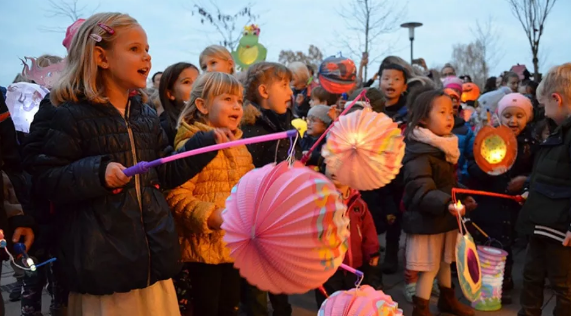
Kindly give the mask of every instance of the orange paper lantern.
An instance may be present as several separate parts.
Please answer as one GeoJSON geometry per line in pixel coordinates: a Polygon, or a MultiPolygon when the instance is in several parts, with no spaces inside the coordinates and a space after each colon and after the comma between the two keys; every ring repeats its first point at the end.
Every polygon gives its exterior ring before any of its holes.
{"type": "Polygon", "coordinates": [[[514,133],[507,127],[502,125],[496,128],[489,126],[485,126],[480,130],[475,139],[473,148],[475,160],[480,169],[491,175],[499,175],[507,172],[515,162],[517,155],[517,141],[514,133]]]}

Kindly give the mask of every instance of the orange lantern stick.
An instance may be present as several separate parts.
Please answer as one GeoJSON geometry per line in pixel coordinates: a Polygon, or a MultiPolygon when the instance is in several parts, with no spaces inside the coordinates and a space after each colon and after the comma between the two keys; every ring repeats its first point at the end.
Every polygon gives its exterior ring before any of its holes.
{"type": "Polygon", "coordinates": [[[480,169],[490,175],[499,175],[507,172],[515,162],[517,155],[517,141],[515,135],[512,130],[505,126],[501,126],[494,128],[490,126],[484,126],[479,132],[474,142],[473,150],[475,160],[480,169]]]}

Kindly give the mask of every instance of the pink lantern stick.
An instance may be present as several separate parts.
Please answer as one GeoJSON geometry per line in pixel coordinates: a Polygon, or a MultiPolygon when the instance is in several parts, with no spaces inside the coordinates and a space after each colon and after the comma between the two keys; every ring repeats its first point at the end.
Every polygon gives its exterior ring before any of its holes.
{"type": "Polygon", "coordinates": [[[325,131],[310,149],[301,159],[300,162],[304,164],[308,161],[311,154],[323,140],[334,125],[339,119],[340,116],[344,115],[355,105],[357,101],[364,97],[367,91],[368,90],[364,89],[363,90],[344,110],[337,118],[325,131]]]}
{"type": "Polygon", "coordinates": [[[340,267],[341,268],[358,276],[359,277],[363,277],[364,275],[364,273],[349,266],[345,264],[341,264],[340,267]]]}
{"type": "Polygon", "coordinates": [[[129,177],[138,174],[146,173],[152,168],[156,167],[165,163],[171,162],[179,159],[201,154],[214,151],[242,145],[245,145],[282,139],[296,136],[298,132],[296,129],[283,132],[276,133],[238,140],[214,145],[188,151],[155,160],[150,162],[142,161],[124,170],[124,174],[129,177]]]}

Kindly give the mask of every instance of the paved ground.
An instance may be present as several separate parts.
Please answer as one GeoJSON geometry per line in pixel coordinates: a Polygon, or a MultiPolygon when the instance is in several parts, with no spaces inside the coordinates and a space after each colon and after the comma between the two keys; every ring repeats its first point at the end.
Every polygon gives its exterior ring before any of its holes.
{"type": "MultiPolygon", "coordinates": [[[[495,316],[516,315],[519,308],[519,293],[521,288],[524,251],[521,247],[515,250],[515,265],[513,273],[515,281],[515,289],[513,293],[514,305],[504,306],[500,311],[494,312],[477,312],[477,315],[495,316]]],[[[396,300],[404,311],[404,315],[411,315],[412,311],[412,307],[405,301],[403,293],[404,281],[401,265],[400,271],[393,275],[384,275],[384,281],[386,292],[396,300]]],[[[290,300],[294,307],[293,316],[315,316],[317,309],[313,292],[302,295],[291,296],[290,300]]],[[[20,302],[11,302],[7,301],[7,293],[2,293],[6,306],[6,316],[20,316],[20,302]]],[[[543,311],[543,315],[551,315],[554,305],[554,294],[549,290],[545,290],[545,306],[543,311]]],[[[7,285],[15,281],[12,275],[12,270],[8,264],[4,263],[2,271],[1,285],[7,285]]],[[[43,307],[44,315],[49,315],[48,311],[49,307],[49,296],[46,291],[43,297],[43,307]]],[[[436,309],[432,309],[435,315],[439,315],[436,309]]],[[[436,298],[432,298],[434,307],[436,303],[436,298]]],[[[381,235],[380,241],[383,245],[384,239],[381,235]]],[[[457,293],[460,298],[461,296],[459,288],[457,293]]]]}

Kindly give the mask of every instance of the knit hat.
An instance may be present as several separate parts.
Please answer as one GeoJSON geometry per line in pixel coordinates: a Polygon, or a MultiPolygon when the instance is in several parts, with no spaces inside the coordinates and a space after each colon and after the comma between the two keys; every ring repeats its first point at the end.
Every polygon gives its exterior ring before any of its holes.
{"type": "Polygon", "coordinates": [[[476,84],[472,83],[464,83],[462,86],[463,89],[461,97],[461,101],[464,102],[473,101],[477,100],[480,95],[480,90],[478,86],[476,84]]]}
{"type": "Polygon", "coordinates": [[[319,119],[324,122],[327,126],[331,124],[332,120],[329,116],[328,113],[330,109],[330,106],[321,105],[317,105],[315,106],[310,108],[309,112],[308,113],[307,117],[313,116],[319,119]]]}
{"type": "Polygon", "coordinates": [[[445,88],[444,91],[448,96],[458,98],[456,99],[460,100],[460,96],[457,91],[451,88],[445,88]]]}
{"type": "Polygon", "coordinates": [[[67,28],[65,37],[62,43],[65,48],[66,46],[67,51],[69,52],[71,44],[73,37],[77,32],[80,27],[85,21],[85,19],[79,19],[76,21],[67,28]]]}
{"type": "Polygon", "coordinates": [[[497,109],[499,101],[507,94],[511,93],[511,89],[507,87],[501,87],[496,90],[486,93],[482,95],[478,98],[478,102],[479,106],[482,110],[480,112],[482,118],[486,118],[486,110],[488,110],[492,113],[495,113],[497,109]]]}
{"type": "MultiPolygon", "coordinates": [[[[355,100],[364,89],[366,90],[365,97],[369,99],[369,102],[373,110],[378,113],[383,113],[385,106],[385,100],[383,95],[381,91],[375,88],[363,88],[355,91],[348,99],[348,101],[355,100]]],[[[347,102],[348,105],[351,102],[347,102]]]]}
{"type": "Polygon", "coordinates": [[[449,76],[445,78],[443,84],[444,88],[449,88],[457,90],[460,94],[462,94],[463,88],[462,89],[463,83],[463,81],[457,77],[455,76],[449,76]]]}
{"type": "Polygon", "coordinates": [[[337,57],[333,56],[324,60],[319,67],[319,81],[323,88],[330,93],[337,94],[345,93],[351,90],[356,84],[356,66],[352,60],[344,57],[337,57]]]}
{"type": "Polygon", "coordinates": [[[530,99],[519,93],[511,93],[506,95],[499,101],[498,106],[498,114],[501,115],[504,110],[509,107],[516,107],[522,109],[526,114],[528,123],[533,117],[533,107],[530,99]]]}

